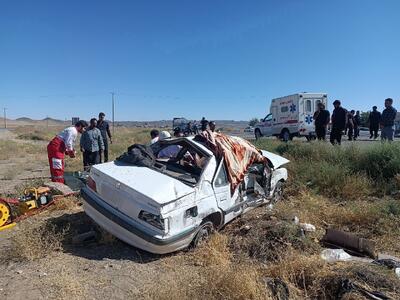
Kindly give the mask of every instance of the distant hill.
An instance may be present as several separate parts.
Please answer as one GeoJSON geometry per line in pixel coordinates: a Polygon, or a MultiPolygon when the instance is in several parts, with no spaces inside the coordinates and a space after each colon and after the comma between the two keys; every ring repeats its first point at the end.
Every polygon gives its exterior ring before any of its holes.
{"type": "Polygon", "coordinates": [[[15,121],[30,122],[34,122],[34,120],[30,118],[26,117],[22,117],[15,119],[15,121]]]}
{"type": "Polygon", "coordinates": [[[57,123],[64,123],[64,121],[58,119],[54,119],[50,117],[46,117],[48,118],[45,118],[41,121],[47,121],[57,123]]]}

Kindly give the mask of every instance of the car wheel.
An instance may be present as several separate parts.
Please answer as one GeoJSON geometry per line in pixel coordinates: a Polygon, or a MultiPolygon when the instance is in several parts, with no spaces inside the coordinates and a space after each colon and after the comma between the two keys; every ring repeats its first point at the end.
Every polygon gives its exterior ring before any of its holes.
{"type": "Polygon", "coordinates": [[[273,195],[273,200],[272,198],[273,203],[276,203],[282,200],[283,194],[283,192],[284,182],[280,181],[278,182],[277,182],[275,187],[273,195]]]}
{"type": "Polygon", "coordinates": [[[200,228],[199,228],[197,233],[192,242],[192,247],[195,248],[207,241],[210,237],[211,235],[214,231],[214,226],[212,222],[210,221],[206,221],[205,223],[201,224],[200,228]]]}
{"type": "Polygon", "coordinates": [[[290,140],[291,140],[291,136],[288,130],[286,129],[282,131],[281,136],[282,141],[287,142],[290,140]]]}
{"type": "Polygon", "coordinates": [[[255,132],[255,136],[256,140],[260,139],[262,136],[262,135],[259,129],[256,129],[255,132]]]}

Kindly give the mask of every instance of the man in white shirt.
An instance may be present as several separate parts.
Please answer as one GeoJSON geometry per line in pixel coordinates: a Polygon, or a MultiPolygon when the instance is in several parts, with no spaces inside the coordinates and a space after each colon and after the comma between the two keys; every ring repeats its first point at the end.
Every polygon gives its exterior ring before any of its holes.
{"type": "MultiPolygon", "coordinates": [[[[157,156],[157,158],[175,158],[178,154],[182,148],[181,146],[177,145],[170,145],[160,150],[160,151],[157,156]]],[[[170,133],[167,131],[162,131],[159,136],[159,140],[162,141],[168,139],[172,138],[171,137],[170,133]]]]}
{"type": "Polygon", "coordinates": [[[53,182],[57,182],[64,183],[64,159],[65,153],[72,158],[76,157],[74,147],[75,143],[78,133],[82,133],[88,125],[86,121],[79,121],[73,126],[66,128],[53,138],[50,142],[47,147],[48,156],[50,168],[51,178],[53,182]]]}
{"type": "Polygon", "coordinates": [[[150,145],[154,144],[154,143],[158,142],[159,138],[159,131],[156,129],[152,129],[150,133],[151,138],[150,145]]]}

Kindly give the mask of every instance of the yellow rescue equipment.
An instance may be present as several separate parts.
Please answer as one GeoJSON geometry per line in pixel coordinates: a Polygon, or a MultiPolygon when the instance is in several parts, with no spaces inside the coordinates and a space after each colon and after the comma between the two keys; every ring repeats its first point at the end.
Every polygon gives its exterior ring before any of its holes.
{"type": "Polygon", "coordinates": [[[16,226],[16,222],[30,215],[34,212],[46,207],[53,202],[53,197],[50,188],[46,187],[40,187],[38,188],[29,188],[24,190],[24,194],[20,197],[15,199],[4,199],[0,198],[0,231],[9,228],[16,226]],[[11,205],[16,208],[17,214],[19,216],[14,216],[11,209],[11,205]]]}

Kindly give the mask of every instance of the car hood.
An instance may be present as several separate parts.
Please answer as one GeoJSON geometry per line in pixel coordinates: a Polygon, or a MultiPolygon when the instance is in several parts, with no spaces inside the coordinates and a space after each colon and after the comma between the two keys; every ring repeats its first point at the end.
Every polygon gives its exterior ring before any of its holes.
{"type": "Polygon", "coordinates": [[[262,150],[262,152],[263,156],[267,158],[272,164],[275,169],[280,167],[281,166],[290,162],[289,160],[281,156],[265,150],[262,150]]]}
{"type": "Polygon", "coordinates": [[[109,183],[122,184],[149,198],[162,205],[180,198],[190,193],[194,192],[194,187],[189,186],[176,179],[146,167],[142,167],[127,165],[120,163],[111,162],[92,166],[92,172],[97,174],[98,176],[103,177],[106,175],[113,181],[109,183]]]}

